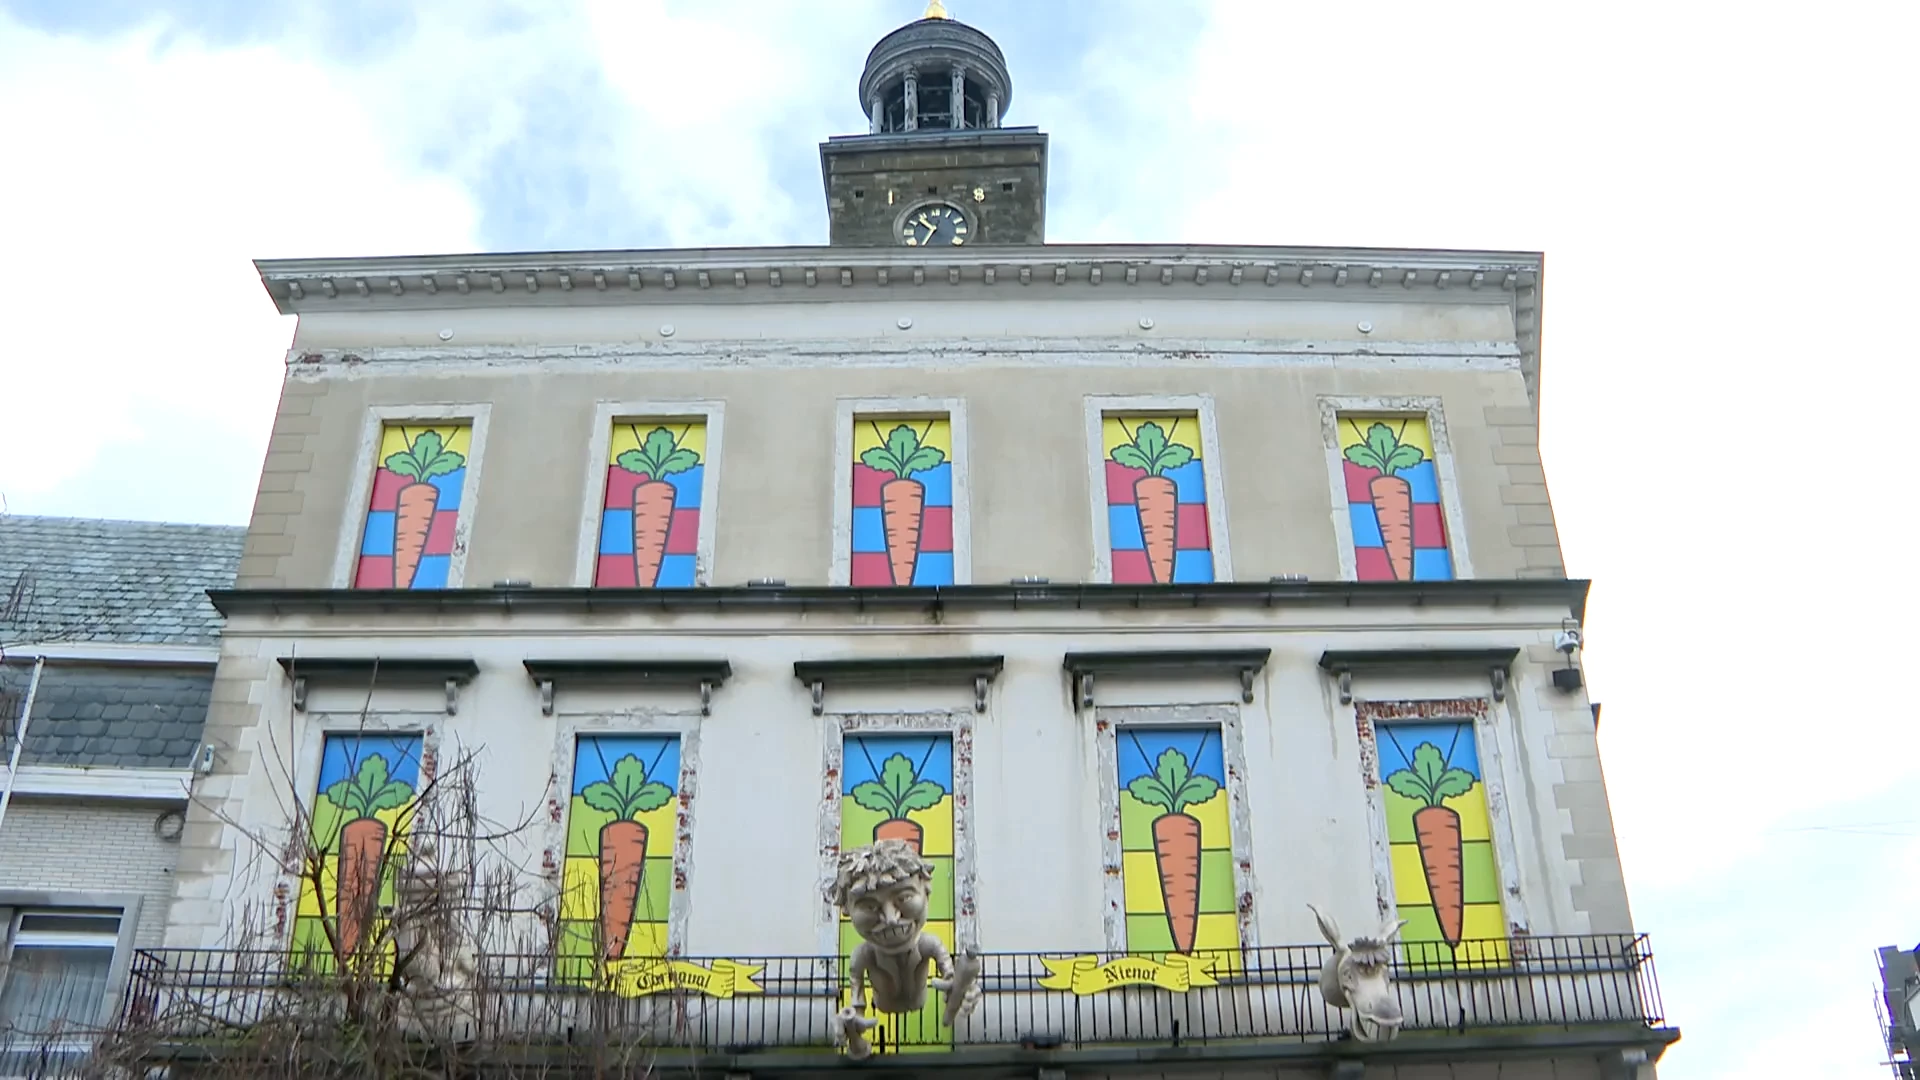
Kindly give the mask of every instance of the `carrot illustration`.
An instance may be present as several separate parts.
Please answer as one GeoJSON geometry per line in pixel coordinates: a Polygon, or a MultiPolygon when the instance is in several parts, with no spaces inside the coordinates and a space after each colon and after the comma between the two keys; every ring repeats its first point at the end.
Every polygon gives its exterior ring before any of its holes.
{"type": "Polygon", "coordinates": [[[632,754],[619,758],[611,769],[609,779],[588,784],[580,795],[591,808],[616,815],[599,833],[599,879],[602,932],[607,960],[618,960],[624,955],[640,892],[649,832],[637,817],[666,805],[674,796],[673,787],[648,779],[645,765],[632,754]]]}
{"type": "Polygon", "coordinates": [[[641,441],[641,447],[622,452],[615,461],[620,467],[646,478],[633,490],[633,551],[637,587],[652,587],[657,581],[668,540],[677,491],[664,477],[689,470],[700,464],[699,455],[692,449],[678,446],[678,441],[665,427],[654,427],[641,441]]]}
{"type": "Polygon", "coordinates": [[[1169,434],[1152,422],[1144,422],[1132,434],[1132,441],[1115,447],[1110,458],[1121,466],[1145,470],[1147,475],[1136,481],[1134,491],[1135,505],[1154,583],[1172,582],[1177,546],[1177,485],[1164,473],[1190,463],[1195,458],[1192,448],[1170,441],[1169,434]]]}
{"type": "Polygon", "coordinates": [[[356,776],[339,780],[327,788],[324,795],[345,815],[346,823],[341,827],[336,896],[340,951],[350,955],[358,950],[377,904],[387,854],[388,826],[376,814],[406,805],[414,793],[411,786],[402,781],[390,779],[389,765],[382,754],[370,754],[361,762],[356,776]]]}
{"type": "Polygon", "coordinates": [[[464,466],[464,455],[446,449],[441,435],[432,429],[420,433],[407,448],[386,457],[384,464],[389,471],[412,480],[398,491],[394,528],[393,556],[394,588],[406,589],[411,586],[430,534],[438,499],[438,490],[430,481],[435,477],[449,474],[464,466]]]}
{"type": "Polygon", "coordinates": [[[1395,475],[1400,470],[1417,466],[1425,460],[1425,454],[1417,447],[1403,442],[1385,423],[1371,424],[1362,442],[1347,447],[1344,452],[1346,459],[1359,466],[1378,470],[1380,475],[1370,480],[1369,489],[1387,556],[1396,580],[1411,580],[1413,567],[1412,497],[1410,485],[1405,478],[1395,475]]]}
{"type": "Polygon", "coordinates": [[[1159,756],[1153,775],[1137,777],[1127,787],[1128,792],[1142,803],[1166,810],[1152,822],[1157,867],[1175,951],[1183,954],[1192,952],[1198,927],[1201,865],[1201,828],[1199,820],[1185,812],[1188,807],[1209,801],[1219,791],[1219,783],[1211,777],[1194,774],[1185,753],[1170,747],[1159,756]]]}
{"type": "Polygon", "coordinates": [[[1384,781],[1394,792],[1424,804],[1412,817],[1423,870],[1441,933],[1449,947],[1457,946],[1462,936],[1464,909],[1463,851],[1460,816],[1443,800],[1470,792],[1476,778],[1464,769],[1452,766],[1433,743],[1421,743],[1414,751],[1410,767],[1394,771],[1384,781]]]}
{"type": "Polygon", "coordinates": [[[882,518],[893,583],[897,585],[911,585],[919,551],[925,498],[925,484],[912,478],[913,474],[938,467],[946,458],[939,448],[923,445],[924,434],[915,433],[909,425],[900,424],[887,433],[883,446],[872,447],[861,454],[861,462],[878,472],[894,474],[881,488],[882,518]]]}
{"type": "Polygon", "coordinates": [[[936,781],[917,779],[915,767],[904,754],[893,754],[882,763],[880,778],[856,784],[849,794],[863,808],[888,816],[874,828],[873,840],[898,839],[905,841],[917,852],[921,850],[923,831],[922,826],[906,817],[909,813],[936,807],[947,793],[936,781]]]}

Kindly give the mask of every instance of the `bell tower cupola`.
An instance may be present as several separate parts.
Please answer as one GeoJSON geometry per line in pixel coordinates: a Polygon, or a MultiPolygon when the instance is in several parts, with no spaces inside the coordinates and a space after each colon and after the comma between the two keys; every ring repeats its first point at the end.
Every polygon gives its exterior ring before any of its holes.
{"type": "Polygon", "coordinates": [[[871,49],[859,82],[860,101],[868,122],[867,134],[832,137],[820,147],[832,245],[950,247],[972,244],[1036,244],[1044,241],[1047,136],[1034,128],[1001,126],[1012,99],[1012,78],[1000,47],[985,33],[951,17],[942,0],[933,0],[922,17],[889,33],[871,49]]]}

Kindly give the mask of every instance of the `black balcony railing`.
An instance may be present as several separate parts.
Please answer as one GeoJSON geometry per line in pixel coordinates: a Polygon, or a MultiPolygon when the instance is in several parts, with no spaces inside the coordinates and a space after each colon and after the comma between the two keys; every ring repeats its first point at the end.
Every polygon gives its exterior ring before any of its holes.
{"type": "MultiPolygon", "coordinates": [[[[1195,964],[1168,957],[1129,958],[1120,954],[985,954],[980,1006],[949,1031],[939,1024],[937,993],[923,1013],[886,1020],[871,1036],[880,1052],[1000,1046],[1074,1049],[1102,1045],[1189,1045],[1232,1040],[1326,1041],[1345,1031],[1350,1014],[1326,1006],[1317,985],[1327,946],[1278,946],[1208,955],[1195,964]],[[1115,980],[1145,977],[1168,983],[1108,986],[1115,980]]],[[[681,958],[629,976],[625,994],[568,971],[548,956],[484,956],[470,984],[443,1000],[432,1021],[465,1046],[528,1047],[608,1043],[733,1054],[833,1047],[833,1018],[847,995],[845,962],[837,957],[681,958]]],[[[1408,1031],[1455,1031],[1600,1025],[1656,1027],[1664,1022],[1649,944],[1643,935],[1592,935],[1464,942],[1447,958],[1420,945],[1403,945],[1394,976],[1408,1031]]],[[[343,997],[340,979],[301,973],[284,953],[222,950],[145,950],[135,957],[121,1028],[155,1047],[215,1043],[343,997]]]]}

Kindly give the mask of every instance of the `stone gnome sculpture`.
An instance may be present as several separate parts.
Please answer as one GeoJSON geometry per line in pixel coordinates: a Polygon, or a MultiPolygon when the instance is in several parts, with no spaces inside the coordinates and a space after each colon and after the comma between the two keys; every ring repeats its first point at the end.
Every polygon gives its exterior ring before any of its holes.
{"type": "Polygon", "coordinates": [[[1363,1042],[1388,1041],[1396,1037],[1405,1019],[1390,977],[1391,943],[1406,920],[1382,925],[1377,937],[1360,936],[1344,942],[1336,922],[1309,904],[1323,935],[1334,948],[1320,975],[1320,991],[1327,1004],[1336,1008],[1351,1009],[1355,1013],[1350,1029],[1353,1039],[1363,1042]]]}
{"type": "Polygon", "coordinates": [[[862,941],[850,955],[851,1003],[836,1015],[836,1037],[846,1042],[850,1058],[863,1059],[872,1052],[866,1035],[879,1021],[865,1015],[869,982],[875,1011],[886,1014],[915,1013],[925,1005],[929,983],[945,995],[944,1022],[949,1026],[979,1004],[980,959],[970,951],[955,960],[935,935],[925,932],[927,906],[934,867],[904,840],[886,839],[841,853],[834,878],[826,890],[826,900],[847,915],[862,941]],[[937,977],[929,980],[929,965],[937,977]]]}

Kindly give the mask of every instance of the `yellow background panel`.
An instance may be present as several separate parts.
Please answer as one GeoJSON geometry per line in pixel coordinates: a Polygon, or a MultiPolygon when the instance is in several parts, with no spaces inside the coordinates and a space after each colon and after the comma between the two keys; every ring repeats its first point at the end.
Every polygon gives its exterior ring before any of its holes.
{"type": "Polygon", "coordinates": [[[667,949],[668,927],[664,921],[635,922],[631,926],[623,957],[657,957],[666,955],[667,949]]]}
{"type": "Polygon", "coordinates": [[[1124,911],[1129,914],[1153,914],[1165,912],[1165,902],[1154,851],[1122,852],[1125,896],[1124,911]]]}
{"type": "Polygon", "coordinates": [[[1433,460],[1434,453],[1425,418],[1418,416],[1375,414],[1341,414],[1339,421],[1339,444],[1342,449],[1366,442],[1366,433],[1373,422],[1384,423],[1399,436],[1399,442],[1417,447],[1428,461],[1433,460]]]}
{"type": "Polygon", "coordinates": [[[389,424],[384,427],[378,464],[383,464],[388,457],[394,453],[410,448],[411,442],[424,432],[430,430],[438,433],[442,438],[444,447],[465,457],[470,455],[470,424],[430,423],[410,424],[389,424]]]}
{"type": "Polygon", "coordinates": [[[1390,859],[1396,904],[1408,906],[1429,905],[1431,898],[1417,844],[1391,844],[1390,849],[1390,859]]]}
{"type": "Polygon", "coordinates": [[[944,796],[939,804],[924,811],[910,811],[906,817],[923,828],[921,854],[930,857],[953,855],[953,813],[952,796],[944,796]]]}
{"type": "Polygon", "coordinates": [[[946,417],[887,416],[856,416],[853,428],[853,452],[856,460],[866,450],[885,445],[887,434],[899,425],[906,424],[920,437],[920,444],[938,449],[951,461],[952,453],[950,422],[946,417]]]}
{"type": "Polygon", "coordinates": [[[647,829],[647,839],[646,858],[671,858],[673,854],[678,805],[677,800],[671,800],[664,805],[654,810],[641,813],[635,819],[647,829]]]}
{"type": "Polygon", "coordinates": [[[1223,787],[1205,803],[1186,807],[1185,812],[1199,821],[1201,828],[1201,847],[1211,851],[1231,848],[1229,825],[1229,797],[1223,787]]]}
{"type": "Polygon", "coordinates": [[[1462,940],[1504,938],[1507,930],[1500,905],[1495,902],[1465,905],[1462,923],[1462,940]]]}
{"type": "Polygon", "coordinates": [[[1216,913],[1199,915],[1195,934],[1194,951],[1215,950],[1233,950],[1239,947],[1237,916],[1229,913],[1216,913]]]}
{"type": "Polygon", "coordinates": [[[679,419],[637,419],[613,422],[609,444],[609,464],[616,464],[620,453],[639,448],[646,436],[656,427],[664,427],[676,438],[676,448],[690,449],[698,455],[703,466],[707,461],[707,441],[704,421],[679,419]]]}
{"type": "Polygon", "coordinates": [[[1156,423],[1167,436],[1170,444],[1183,445],[1192,451],[1194,460],[1202,460],[1202,447],[1196,414],[1161,415],[1107,415],[1102,420],[1103,456],[1109,458],[1116,447],[1132,443],[1141,423],[1156,423]]]}
{"type": "Polygon", "coordinates": [[[560,918],[564,920],[597,920],[599,916],[598,903],[600,886],[597,859],[592,857],[567,857],[564,862],[560,918]]]}
{"type": "Polygon", "coordinates": [[[1465,794],[1445,799],[1443,804],[1459,813],[1462,840],[1491,840],[1490,827],[1483,786],[1477,783],[1465,794]]]}

